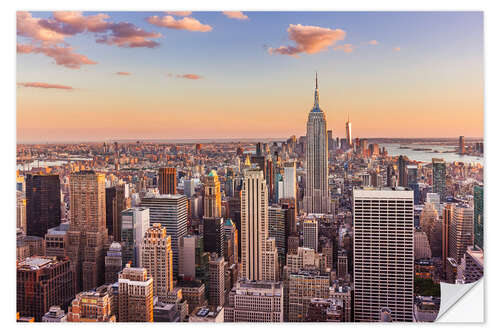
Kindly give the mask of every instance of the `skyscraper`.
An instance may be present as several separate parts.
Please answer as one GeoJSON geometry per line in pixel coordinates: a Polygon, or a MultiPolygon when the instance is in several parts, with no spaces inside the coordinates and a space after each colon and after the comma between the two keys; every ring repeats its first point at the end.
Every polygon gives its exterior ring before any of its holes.
{"type": "Polygon", "coordinates": [[[221,198],[220,183],[216,171],[212,170],[208,175],[204,190],[204,217],[213,218],[217,217],[221,217],[221,198]]]}
{"type": "Polygon", "coordinates": [[[159,168],[159,190],[160,194],[176,194],[177,192],[177,172],[176,168],[170,167],[159,168]]]}
{"type": "Polygon", "coordinates": [[[310,248],[317,252],[318,250],[318,222],[317,220],[313,218],[314,219],[307,219],[303,224],[303,233],[304,237],[303,246],[309,248],[310,248]]]}
{"type": "Polygon", "coordinates": [[[213,252],[218,254],[220,256],[224,256],[224,219],[221,217],[215,217],[211,218],[203,217],[203,236],[204,250],[211,253],[213,252]]]}
{"type": "Polygon", "coordinates": [[[263,280],[263,258],[266,247],[265,243],[268,237],[268,191],[262,171],[257,169],[245,169],[243,187],[241,193],[241,248],[242,270],[242,277],[251,280],[263,280]]]}
{"type": "Polygon", "coordinates": [[[293,199],[293,203],[295,204],[296,200],[296,167],[295,162],[285,162],[284,165],[283,189],[283,198],[288,199],[293,199]]]}
{"type": "Polygon", "coordinates": [[[413,192],[405,190],[376,189],[359,190],[354,188],[353,192],[354,266],[354,321],[379,321],[380,310],[385,307],[391,308],[394,321],[413,321],[413,289],[414,271],[413,192]]]}
{"type": "Polygon", "coordinates": [[[473,245],[474,229],[474,212],[473,208],[468,206],[459,204],[455,206],[452,212],[452,218],[450,227],[449,244],[449,257],[453,258],[459,266],[468,247],[473,245]]]}
{"type": "Polygon", "coordinates": [[[278,253],[281,263],[284,263],[286,259],[286,248],[287,224],[286,225],[287,210],[282,208],[278,205],[273,205],[268,207],[268,233],[269,237],[273,237],[275,240],[278,253]]]}
{"type": "Polygon", "coordinates": [[[223,257],[219,257],[215,252],[210,255],[209,266],[209,272],[208,293],[208,304],[215,308],[219,306],[223,306],[224,304],[225,295],[224,290],[225,274],[224,270],[225,266],[225,262],[223,257]]]}
{"type": "Polygon", "coordinates": [[[128,264],[119,274],[119,322],[153,322],[153,279],[150,275],[149,278],[146,268],[131,268],[128,264]]]}
{"type": "Polygon", "coordinates": [[[407,160],[401,154],[398,158],[398,185],[404,187],[408,187],[408,179],[407,160]]]}
{"type": "Polygon", "coordinates": [[[26,234],[26,201],[25,194],[21,191],[16,191],[16,226],[17,228],[22,230],[23,234],[26,234]]]}
{"type": "Polygon", "coordinates": [[[482,249],[483,249],[483,220],[484,222],[483,213],[483,196],[484,198],[483,190],[483,186],[478,186],[474,186],[474,245],[482,249]]]}
{"type": "Polygon", "coordinates": [[[94,288],[102,284],[104,279],[104,265],[105,247],[108,241],[108,235],[106,227],[105,204],[105,178],[104,174],[98,174],[93,171],[80,171],[70,175],[70,197],[71,219],[68,233],[68,255],[71,261],[72,266],[76,275],[76,291],[89,290],[94,288]]]}
{"type": "Polygon", "coordinates": [[[60,224],[61,216],[61,205],[60,182],[58,175],[49,175],[27,174],[26,179],[26,235],[33,236],[44,237],[48,229],[55,227],[60,224]]]}
{"type": "Polygon", "coordinates": [[[459,147],[458,151],[461,155],[465,154],[465,141],[464,136],[460,136],[459,139],[459,147]]]}
{"type": "Polygon", "coordinates": [[[162,195],[148,194],[141,200],[141,207],[149,208],[150,212],[150,224],[159,223],[164,227],[166,227],[167,233],[171,237],[171,241],[173,254],[173,273],[175,277],[178,273],[179,251],[179,243],[181,238],[187,235],[187,200],[186,196],[177,194],[173,195],[169,194],[162,195]]]}
{"type": "Polygon", "coordinates": [[[125,184],[122,184],[107,188],[106,189],[106,226],[108,230],[108,234],[113,236],[113,240],[119,242],[121,241],[121,237],[122,219],[121,212],[126,209],[125,188],[125,184]]]}
{"type": "Polygon", "coordinates": [[[328,179],[328,170],[327,166],[328,158],[326,119],[324,112],[319,108],[319,92],[317,74],[316,76],[316,87],[315,92],[314,105],[308,116],[306,140],[307,141],[306,150],[306,186],[305,195],[303,201],[305,211],[309,213],[328,213],[329,208],[328,179]]]}
{"type": "Polygon", "coordinates": [[[147,230],[144,237],[141,254],[142,258],[142,265],[153,279],[153,294],[162,302],[167,302],[168,298],[168,294],[173,288],[173,277],[172,260],[173,254],[170,235],[167,236],[167,229],[160,224],[156,223],[147,230]]]}
{"type": "Polygon", "coordinates": [[[447,258],[449,257],[449,242],[450,230],[451,222],[453,214],[453,210],[454,204],[446,204],[443,211],[442,224],[442,253],[441,255],[442,259],[443,275],[444,275],[447,262],[447,258]]]}
{"type": "Polygon", "coordinates": [[[445,201],[446,189],[446,164],[444,160],[439,158],[432,158],[433,172],[433,192],[439,194],[441,203],[445,201]]]}
{"type": "Polygon", "coordinates": [[[349,147],[352,147],[352,125],[349,119],[349,114],[348,117],[346,124],[346,141],[349,147]]]}
{"type": "Polygon", "coordinates": [[[150,228],[150,216],[148,208],[140,207],[134,207],[121,212],[122,226],[121,230],[123,265],[130,263],[132,267],[141,267],[141,255],[140,253],[145,232],[150,228]]]}

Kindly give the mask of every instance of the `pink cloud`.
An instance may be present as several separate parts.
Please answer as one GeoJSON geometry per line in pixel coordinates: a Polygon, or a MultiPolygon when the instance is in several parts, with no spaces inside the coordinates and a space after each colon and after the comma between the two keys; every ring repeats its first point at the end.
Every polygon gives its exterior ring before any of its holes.
{"type": "Polygon", "coordinates": [[[346,53],[352,53],[354,48],[352,44],[342,44],[344,45],[335,46],[334,49],[335,51],[340,50],[346,53]]]}
{"type": "Polygon", "coordinates": [[[399,52],[401,49],[399,46],[398,47],[394,47],[393,50],[397,52],[399,52]]]}
{"type": "Polygon", "coordinates": [[[293,41],[298,45],[294,46],[281,46],[277,48],[268,48],[268,52],[272,54],[276,53],[286,55],[297,56],[301,53],[314,54],[326,50],[329,46],[333,46],[336,42],[345,38],[346,32],[340,29],[332,29],[315,26],[304,26],[300,24],[296,25],[290,24],[287,30],[289,39],[293,41]]]}
{"type": "Polygon", "coordinates": [[[127,75],[131,75],[131,74],[130,72],[126,72],[121,71],[114,73],[117,75],[122,75],[126,76],[127,75]]]}
{"type": "Polygon", "coordinates": [[[183,30],[204,32],[208,32],[212,30],[212,26],[203,24],[194,18],[190,17],[185,17],[182,19],[177,20],[172,16],[168,15],[163,17],[153,16],[147,18],[147,21],[151,24],[158,26],[172,29],[183,30]]]}
{"type": "Polygon", "coordinates": [[[54,59],[57,65],[61,65],[68,68],[77,69],[81,67],[81,65],[97,64],[98,63],[81,54],[74,53],[72,47],[46,46],[37,46],[22,44],[17,44],[17,53],[28,53],[43,54],[54,59]]]}
{"type": "Polygon", "coordinates": [[[56,89],[69,90],[73,90],[73,87],[55,84],[52,84],[40,82],[26,82],[24,83],[18,83],[18,85],[25,87],[41,88],[48,89],[56,89]]]}
{"type": "Polygon", "coordinates": [[[189,16],[193,13],[190,11],[168,11],[164,13],[168,14],[166,15],[183,16],[189,16]]]}
{"type": "Polygon", "coordinates": [[[107,35],[102,35],[97,38],[96,42],[111,45],[115,45],[119,47],[127,47],[131,48],[140,47],[144,47],[153,48],[159,46],[158,42],[151,40],[151,38],[158,38],[162,36],[160,33],[148,32],[135,26],[134,24],[126,22],[122,22],[118,23],[112,23],[107,26],[111,34],[107,35]]]}
{"type": "Polygon", "coordinates": [[[195,74],[179,74],[175,76],[178,78],[187,79],[191,80],[195,80],[202,79],[203,77],[199,75],[195,74]]]}
{"type": "Polygon", "coordinates": [[[40,25],[40,19],[32,17],[31,13],[23,11],[16,12],[16,19],[17,35],[29,38],[35,41],[41,42],[45,44],[55,44],[63,42],[66,35],[65,34],[40,25]]]}
{"type": "Polygon", "coordinates": [[[223,11],[222,13],[226,16],[233,19],[243,20],[247,20],[249,19],[247,15],[244,14],[240,11],[223,11]]]}
{"type": "Polygon", "coordinates": [[[367,43],[370,45],[377,45],[380,43],[376,40],[371,40],[367,43]]]}
{"type": "Polygon", "coordinates": [[[39,24],[45,28],[67,35],[74,35],[78,33],[82,33],[87,31],[94,32],[104,32],[107,30],[110,23],[105,21],[110,17],[105,14],[100,14],[88,16],[83,16],[82,12],[74,11],[56,11],[53,13],[54,19],[43,19],[39,21],[39,24]]]}

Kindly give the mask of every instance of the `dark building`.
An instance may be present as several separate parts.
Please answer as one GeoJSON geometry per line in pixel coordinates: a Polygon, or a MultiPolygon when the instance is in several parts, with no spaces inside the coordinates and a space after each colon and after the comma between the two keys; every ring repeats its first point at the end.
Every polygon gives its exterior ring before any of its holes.
{"type": "Polygon", "coordinates": [[[213,253],[213,252],[217,253],[220,257],[224,257],[224,232],[225,234],[224,225],[224,219],[220,217],[211,218],[203,217],[203,235],[204,251],[207,252],[213,253]]]}
{"type": "Polygon", "coordinates": [[[483,190],[483,186],[474,186],[474,245],[482,249],[483,249],[483,220],[484,222],[483,213],[483,196],[484,198],[483,190]]]}
{"type": "Polygon", "coordinates": [[[51,306],[56,306],[67,307],[75,295],[75,287],[69,259],[61,257],[56,258],[50,257],[35,256],[27,258],[17,264],[17,311],[22,316],[33,316],[37,322],[41,321],[44,314],[48,312],[51,306]]]}
{"type": "Polygon", "coordinates": [[[48,229],[59,226],[61,218],[61,202],[60,181],[58,175],[46,175],[28,174],[26,177],[26,213],[27,235],[33,236],[44,237],[48,229]]]}
{"type": "Polygon", "coordinates": [[[176,168],[170,167],[159,168],[159,190],[160,194],[176,194],[177,192],[177,172],[176,168]]]}
{"type": "Polygon", "coordinates": [[[121,229],[122,225],[121,218],[121,212],[126,209],[125,192],[125,184],[107,188],[106,189],[106,226],[108,230],[108,235],[112,235],[114,241],[121,242],[121,229]]]}
{"type": "Polygon", "coordinates": [[[407,160],[401,154],[398,159],[398,171],[399,175],[398,176],[398,185],[404,187],[408,187],[408,177],[407,164],[407,160]]]}

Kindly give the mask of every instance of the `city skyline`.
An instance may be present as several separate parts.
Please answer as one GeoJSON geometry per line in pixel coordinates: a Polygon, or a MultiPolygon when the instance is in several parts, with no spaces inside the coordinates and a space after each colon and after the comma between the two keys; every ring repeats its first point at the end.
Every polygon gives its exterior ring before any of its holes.
{"type": "Polygon", "coordinates": [[[219,12],[167,13],[138,12],[30,13],[18,12],[17,99],[17,142],[61,142],[72,141],[201,139],[205,138],[286,137],[306,134],[303,124],[312,105],[314,72],[318,70],[322,92],[322,107],[335,137],[342,137],[348,113],[354,137],[483,137],[483,20],[481,12],[266,12],[223,13],[219,12]],[[411,127],[406,120],[413,115],[411,127]]]}

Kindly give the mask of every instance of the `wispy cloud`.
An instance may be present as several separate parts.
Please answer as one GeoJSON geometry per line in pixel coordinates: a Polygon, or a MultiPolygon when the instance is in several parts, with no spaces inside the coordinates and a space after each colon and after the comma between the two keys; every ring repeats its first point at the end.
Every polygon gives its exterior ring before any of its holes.
{"type": "Polygon", "coordinates": [[[147,18],[147,22],[156,26],[161,27],[180,30],[196,31],[201,32],[208,32],[212,30],[211,26],[206,24],[202,24],[201,22],[194,18],[190,17],[185,17],[181,19],[176,20],[173,16],[168,15],[162,17],[156,16],[152,16],[147,18]]]}
{"type": "Polygon", "coordinates": [[[198,80],[203,78],[203,76],[196,74],[189,73],[187,74],[181,74],[167,73],[168,78],[169,77],[173,77],[175,76],[176,78],[194,80],[198,80]]]}
{"type": "Polygon", "coordinates": [[[96,41],[100,43],[122,47],[132,48],[141,47],[153,48],[159,46],[158,42],[151,40],[151,38],[158,38],[162,36],[160,33],[146,31],[138,27],[131,23],[124,22],[110,24],[108,27],[110,34],[100,36],[96,41]]]}
{"type": "Polygon", "coordinates": [[[115,73],[117,75],[127,76],[132,74],[129,72],[120,71],[115,73]]]}
{"type": "Polygon", "coordinates": [[[47,46],[36,46],[28,44],[17,44],[17,53],[22,53],[27,54],[32,53],[39,54],[43,54],[55,60],[56,64],[64,66],[68,68],[75,69],[79,69],[83,65],[87,65],[96,64],[98,63],[90,59],[84,55],[73,52],[73,47],[47,46]]]}
{"type": "Polygon", "coordinates": [[[18,84],[19,86],[35,88],[52,89],[71,90],[75,89],[74,88],[70,86],[61,85],[57,84],[52,84],[40,82],[19,82],[18,84]]]}
{"type": "Polygon", "coordinates": [[[229,18],[234,19],[243,20],[247,20],[249,19],[247,15],[244,14],[240,11],[223,11],[222,13],[229,18]]]}
{"type": "Polygon", "coordinates": [[[337,42],[344,39],[346,34],[345,30],[337,29],[324,28],[316,26],[304,26],[300,24],[295,25],[291,24],[287,30],[289,39],[295,42],[297,46],[281,46],[277,48],[268,48],[268,52],[271,54],[279,53],[277,54],[297,56],[301,53],[314,54],[326,50],[329,46],[333,46],[337,42]]]}
{"type": "Polygon", "coordinates": [[[344,45],[339,45],[334,47],[334,50],[337,51],[339,50],[345,52],[345,53],[349,53],[353,52],[354,48],[355,47],[351,44],[342,44],[344,45]]]}
{"type": "Polygon", "coordinates": [[[402,49],[398,46],[396,47],[394,47],[393,50],[394,51],[398,52],[402,49]]]}
{"type": "Polygon", "coordinates": [[[366,44],[373,45],[377,45],[380,43],[376,40],[371,40],[366,44]]]}

